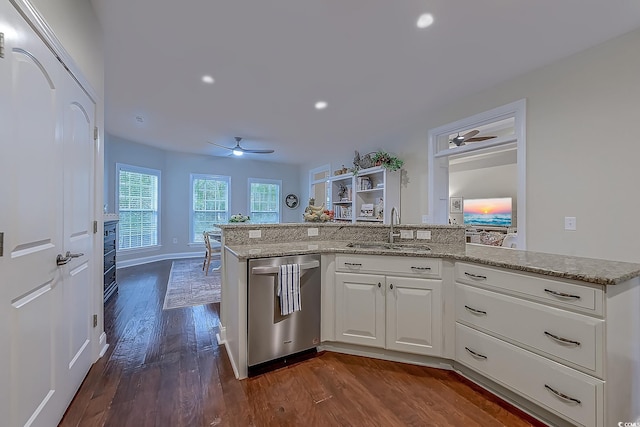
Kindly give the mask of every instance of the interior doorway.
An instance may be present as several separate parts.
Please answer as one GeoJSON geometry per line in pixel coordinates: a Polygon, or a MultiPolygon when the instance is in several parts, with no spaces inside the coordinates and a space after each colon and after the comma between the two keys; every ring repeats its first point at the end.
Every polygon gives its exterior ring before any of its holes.
{"type": "Polygon", "coordinates": [[[520,249],[526,249],[526,148],[525,108],[525,99],[433,129],[429,133],[428,150],[429,201],[428,212],[434,223],[439,224],[455,223],[464,225],[465,219],[463,208],[465,198],[471,199],[492,198],[510,199],[512,207],[507,220],[512,229],[517,228],[516,246],[520,249]]]}

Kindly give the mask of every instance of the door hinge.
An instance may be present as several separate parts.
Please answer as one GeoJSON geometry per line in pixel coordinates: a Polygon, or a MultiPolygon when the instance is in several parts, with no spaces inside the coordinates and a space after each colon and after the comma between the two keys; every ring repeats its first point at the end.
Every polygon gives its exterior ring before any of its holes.
{"type": "Polygon", "coordinates": [[[95,127],[94,128],[94,141],[97,141],[98,140],[99,130],[97,126],[95,127]]]}
{"type": "Polygon", "coordinates": [[[0,58],[4,58],[4,33],[0,32],[0,58]]]}
{"type": "Polygon", "coordinates": [[[93,221],[93,232],[94,234],[98,232],[98,223],[97,221],[93,221]]]}
{"type": "Polygon", "coordinates": [[[3,255],[3,248],[4,236],[4,232],[0,232],[0,257],[4,256],[3,255]]]}
{"type": "Polygon", "coordinates": [[[94,328],[97,327],[98,323],[98,318],[97,314],[94,314],[93,317],[93,326],[94,328]]]}

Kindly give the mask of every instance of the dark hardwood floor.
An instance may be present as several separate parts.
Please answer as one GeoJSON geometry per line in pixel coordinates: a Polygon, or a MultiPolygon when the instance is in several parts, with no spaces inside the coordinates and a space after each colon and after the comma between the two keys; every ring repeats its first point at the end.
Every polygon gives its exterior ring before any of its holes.
{"type": "Polygon", "coordinates": [[[105,328],[110,346],[106,354],[93,366],[61,422],[60,426],[157,426],[161,427],[240,426],[536,426],[541,424],[453,372],[329,352],[290,366],[241,381],[236,380],[224,349],[216,343],[220,304],[162,311],[171,260],[122,269],[118,273],[119,291],[105,307],[105,328]]]}

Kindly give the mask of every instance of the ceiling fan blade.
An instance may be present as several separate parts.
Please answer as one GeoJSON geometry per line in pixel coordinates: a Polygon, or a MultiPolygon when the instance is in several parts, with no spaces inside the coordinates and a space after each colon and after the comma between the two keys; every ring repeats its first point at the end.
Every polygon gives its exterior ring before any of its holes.
{"type": "Polygon", "coordinates": [[[207,143],[214,145],[218,147],[223,148],[230,150],[233,150],[234,148],[227,147],[213,142],[207,141],[205,142],[209,142],[207,143]]]}
{"type": "Polygon", "coordinates": [[[477,137],[471,138],[464,140],[467,142],[473,142],[484,141],[489,139],[496,138],[496,136],[485,136],[481,137],[477,137]]]}
{"type": "Polygon", "coordinates": [[[463,140],[466,141],[478,134],[481,131],[477,130],[472,130],[463,135],[462,136],[463,140]]]}
{"type": "Polygon", "coordinates": [[[240,147],[240,150],[246,153],[261,154],[268,154],[273,153],[276,151],[272,149],[247,149],[240,147]]]}

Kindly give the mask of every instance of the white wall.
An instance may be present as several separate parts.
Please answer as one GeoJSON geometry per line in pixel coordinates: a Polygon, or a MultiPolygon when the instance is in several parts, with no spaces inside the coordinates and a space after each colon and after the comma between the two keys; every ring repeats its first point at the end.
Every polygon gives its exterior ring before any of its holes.
{"type": "MultiPolygon", "coordinates": [[[[635,231],[640,204],[636,178],[640,156],[640,143],[637,135],[640,116],[640,55],[635,54],[640,46],[640,29],[630,33],[504,83],[454,102],[436,111],[424,112],[421,119],[407,124],[411,136],[400,140],[390,138],[385,148],[398,154],[405,160],[406,175],[402,189],[402,209],[404,222],[420,222],[421,216],[427,212],[427,130],[524,98],[527,100],[527,224],[518,224],[527,227],[528,250],[636,262],[640,262],[640,232],[635,231]],[[565,216],[576,216],[577,231],[570,232],[563,229],[565,216]]],[[[334,168],[352,157],[352,149],[345,149],[344,153],[337,153],[331,158],[318,160],[318,164],[305,166],[310,168],[329,161],[334,168]]]]}
{"type": "Polygon", "coordinates": [[[290,193],[301,195],[308,190],[299,179],[300,168],[296,165],[257,161],[244,158],[220,157],[171,152],[107,135],[105,150],[105,177],[107,192],[105,199],[111,213],[115,211],[115,173],[116,163],[121,163],[161,170],[161,247],[153,250],[146,250],[127,253],[121,252],[118,256],[118,262],[139,258],[160,256],[166,254],[180,254],[190,252],[203,252],[203,245],[189,246],[190,180],[191,173],[231,176],[231,190],[230,205],[231,213],[248,213],[248,178],[282,179],[281,222],[302,222],[303,202],[297,209],[288,209],[284,203],[284,196],[290,193]],[[178,240],[177,245],[171,242],[175,236],[178,240]]]}

